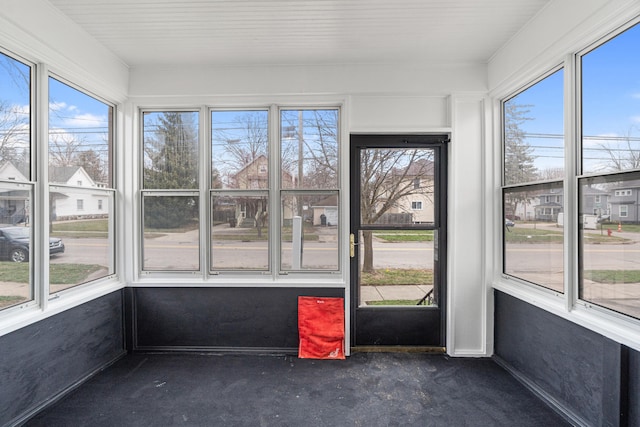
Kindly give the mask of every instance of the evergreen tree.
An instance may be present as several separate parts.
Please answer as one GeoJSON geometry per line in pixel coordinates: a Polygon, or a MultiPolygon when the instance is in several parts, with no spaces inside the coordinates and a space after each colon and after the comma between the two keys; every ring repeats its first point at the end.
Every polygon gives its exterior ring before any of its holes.
{"type": "Polygon", "coordinates": [[[536,180],[537,176],[537,171],[534,163],[535,157],[533,150],[526,139],[525,134],[521,127],[526,121],[531,120],[527,115],[529,113],[528,106],[509,103],[505,103],[504,111],[504,180],[506,185],[530,182],[536,180]]]}
{"type": "MultiPolygon", "coordinates": [[[[538,177],[538,172],[535,165],[535,156],[532,148],[526,139],[525,133],[521,126],[527,121],[532,119],[526,116],[529,113],[528,106],[507,102],[504,106],[504,185],[527,183],[535,181],[538,177]]],[[[505,214],[510,214],[514,215],[520,203],[526,203],[533,197],[526,192],[508,192],[504,200],[504,204],[505,214]]]]}
{"type": "MultiPolygon", "coordinates": [[[[188,190],[198,188],[198,132],[197,125],[194,120],[196,116],[190,112],[165,112],[158,116],[156,123],[148,123],[145,116],[145,152],[144,189],[165,189],[188,190]]],[[[191,196],[159,196],[145,198],[144,214],[145,228],[179,228],[197,222],[199,207],[198,198],[191,196]]]]}

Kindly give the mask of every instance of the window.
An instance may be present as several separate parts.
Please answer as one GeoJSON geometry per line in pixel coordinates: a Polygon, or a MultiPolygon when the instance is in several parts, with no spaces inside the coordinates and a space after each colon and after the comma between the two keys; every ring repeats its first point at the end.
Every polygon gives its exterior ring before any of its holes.
{"type": "Polygon", "coordinates": [[[113,177],[113,106],[71,86],[56,77],[49,77],[49,139],[48,150],[50,233],[51,241],[60,240],[66,249],[50,258],[50,295],[65,289],[97,280],[115,274],[114,223],[113,213],[115,200],[113,177]],[[107,210],[98,209],[94,204],[84,202],[98,197],[107,201],[107,210]]]}
{"type": "MultiPolygon", "coordinates": [[[[578,56],[581,86],[581,169],[579,178],[580,212],[591,211],[586,195],[589,188],[596,188],[609,197],[607,202],[610,206],[610,221],[617,224],[605,241],[613,243],[632,243],[640,240],[637,227],[640,222],[640,207],[636,196],[640,183],[640,165],[637,160],[640,152],[640,128],[637,121],[640,65],[634,55],[640,42],[640,25],[635,25],[599,46],[578,56]]],[[[640,271],[637,266],[637,255],[633,253],[632,245],[616,244],[604,253],[592,231],[583,226],[580,231],[579,254],[580,263],[578,299],[640,319],[640,293],[636,284],[639,280],[640,271]]]]}
{"type": "Polygon", "coordinates": [[[502,223],[506,225],[513,217],[527,220],[515,227],[503,226],[503,273],[510,276],[559,292],[563,292],[563,232],[556,227],[563,211],[561,206],[564,174],[564,133],[563,70],[559,69],[503,102],[503,177],[502,198],[503,216],[502,223]]]}
{"type": "Polygon", "coordinates": [[[141,193],[143,238],[142,242],[141,269],[148,271],[200,271],[199,209],[200,211],[198,172],[199,128],[198,111],[147,111],[142,113],[143,164],[142,189],[141,193]]]}
{"type": "Polygon", "coordinates": [[[103,210],[103,201],[104,200],[100,199],[96,202],[98,202],[98,210],[103,210]]]}
{"type": "Polygon", "coordinates": [[[32,172],[32,161],[31,137],[32,131],[32,66],[0,52],[0,224],[7,224],[0,229],[0,265],[6,264],[4,279],[0,286],[0,310],[30,302],[34,300],[35,291],[31,263],[34,239],[30,232],[31,217],[30,211],[34,198],[34,188],[32,172]],[[19,247],[11,243],[26,236],[29,242],[26,247],[19,247]]]}
{"type": "Polygon", "coordinates": [[[338,229],[340,225],[338,163],[339,112],[338,108],[306,109],[280,109],[274,106],[270,108],[238,109],[209,109],[210,139],[205,162],[199,154],[199,111],[143,111],[143,187],[141,192],[143,235],[141,270],[147,272],[207,272],[212,276],[236,274],[278,275],[299,272],[333,272],[339,270],[338,229]],[[201,244],[199,219],[204,212],[208,220],[207,241],[201,244]],[[200,168],[208,170],[209,177],[204,183],[198,180],[200,168]],[[201,191],[208,192],[208,203],[200,204],[201,191]],[[277,134],[276,129],[280,130],[280,139],[274,141],[271,136],[277,134]],[[206,259],[207,266],[200,265],[200,259],[206,259]]]}
{"type": "Polygon", "coordinates": [[[620,218],[626,218],[628,215],[628,206],[626,205],[620,205],[619,208],[619,214],[620,218]]]}
{"type": "Polygon", "coordinates": [[[269,224],[270,187],[269,166],[270,155],[269,148],[269,110],[231,110],[231,111],[211,111],[212,132],[211,149],[211,193],[210,197],[211,211],[211,271],[268,271],[270,267],[269,245],[271,236],[269,224]]]}
{"type": "Polygon", "coordinates": [[[280,235],[280,270],[284,272],[301,271],[335,271],[339,269],[338,231],[340,211],[339,200],[339,165],[338,160],[339,138],[339,109],[285,109],[280,111],[280,151],[279,168],[280,214],[282,227],[280,235]],[[325,219],[323,224],[322,215],[325,219]]]}
{"type": "Polygon", "coordinates": [[[422,202],[420,201],[413,201],[412,200],[411,205],[412,210],[422,210],[422,202]]]}

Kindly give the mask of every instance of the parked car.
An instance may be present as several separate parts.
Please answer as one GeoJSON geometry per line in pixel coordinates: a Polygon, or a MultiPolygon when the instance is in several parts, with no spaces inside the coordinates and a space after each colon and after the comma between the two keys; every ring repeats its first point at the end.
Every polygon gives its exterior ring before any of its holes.
{"type": "Polygon", "coordinates": [[[505,226],[508,227],[514,227],[515,225],[515,224],[512,220],[508,219],[505,219],[505,226]]]}
{"type": "MultiPolygon", "coordinates": [[[[0,257],[15,262],[20,262],[27,261],[29,257],[30,227],[21,227],[8,227],[0,228],[0,257]]],[[[51,255],[64,253],[65,247],[60,238],[51,237],[49,240],[49,251],[51,255]]]]}

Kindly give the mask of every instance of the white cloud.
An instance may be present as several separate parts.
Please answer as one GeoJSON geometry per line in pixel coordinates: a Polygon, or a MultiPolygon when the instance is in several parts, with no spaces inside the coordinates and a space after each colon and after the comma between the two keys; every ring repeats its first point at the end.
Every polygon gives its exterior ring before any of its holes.
{"type": "Polygon", "coordinates": [[[583,146],[589,148],[587,147],[606,145],[611,143],[611,138],[617,138],[621,136],[616,133],[604,133],[606,134],[601,134],[594,136],[589,136],[584,138],[583,142],[583,146]]]}
{"type": "Polygon", "coordinates": [[[65,118],[64,123],[66,126],[78,128],[87,127],[91,127],[106,126],[107,119],[103,116],[89,113],[85,113],[83,114],[74,115],[73,117],[65,118]]]}
{"type": "Polygon", "coordinates": [[[55,111],[62,111],[66,109],[67,108],[67,104],[63,102],[50,102],[49,105],[49,109],[55,111]]]}

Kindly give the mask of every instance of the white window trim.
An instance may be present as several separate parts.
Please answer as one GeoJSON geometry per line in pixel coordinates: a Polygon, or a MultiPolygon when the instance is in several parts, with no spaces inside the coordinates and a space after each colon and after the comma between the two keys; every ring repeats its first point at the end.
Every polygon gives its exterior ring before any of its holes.
{"type": "MultiPolygon", "coordinates": [[[[500,194],[502,167],[487,168],[487,182],[494,187],[490,190],[493,195],[491,207],[492,219],[488,235],[493,237],[491,284],[493,288],[547,311],[559,317],[598,333],[640,352],[640,320],[589,303],[578,299],[577,225],[577,177],[574,170],[579,157],[571,144],[567,143],[565,147],[565,191],[564,195],[565,231],[564,247],[565,283],[570,283],[563,294],[502,274],[502,234],[499,230],[503,229],[502,210],[500,194]]],[[[576,120],[579,102],[578,97],[576,71],[578,67],[575,55],[570,53],[564,56],[562,60],[565,71],[565,141],[578,141],[578,131],[576,120]]],[[[500,91],[492,92],[494,113],[501,111],[501,101],[519,92],[537,74],[541,74],[554,67],[555,59],[545,61],[538,61],[538,73],[532,68],[518,80],[511,81],[510,86],[502,85],[500,91]]],[[[625,21],[624,15],[618,15],[616,20],[621,26],[599,41],[595,38],[603,36],[603,28],[599,27],[592,33],[593,41],[599,45],[640,21],[636,14],[640,12],[640,5],[634,10],[626,10],[626,17],[637,16],[631,21],[625,21]]],[[[583,39],[576,38],[568,48],[572,51],[579,52],[586,50],[583,39]]],[[[494,149],[490,160],[496,165],[502,165],[502,149],[494,149]]],[[[501,130],[494,133],[493,141],[496,147],[501,147],[502,141],[501,130]]],[[[495,114],[493,123],[499,130],[502,126],[500,114],[495,114]]]]}
{"type": "MultiPolygon", "coordinates": [[[[213,274],[208,272],[210,249],[201,250],[201,267],[199,272],[142,271],[139,256],[142,247],[141,243],[140,212],[141,193],[140,146],[142,142],[141,114],[147,111],[196,111],[192,104],[175,105],[175,99],[139,99],[130,105],[133,112],[133,126],[131,130],[136,142],[131,149],[135,152],[133,170],[137,171],[134,178],[135,198],[133,229],[136,237],[132,243],[135,264],[130,286],[141,287],[174,286],[178,278],[183,285],[194,287],[286,287],[312,287],[345,288],[348,284],[349,271],[348,244],[349,221],[348,214],[348,182],[349,134],[346,112],[348,101],[344,98],[337,98],[333,96],[316,96],[286,97],[272,96],[267,98],[257,97],[254,103],[245,97],[235,98],[227,104],[220,104],[218,98],[210,98],[199,107],[201,124],[200,136],[205,142],[200,144],[201,150],[201,158],[208,164],[205,172],[201,166],[201,179],[210,180],[210,167],[209,151],[210,137],[210,112],[214,110],[245,110],[268,109],[270,113],[270,120],[276,122],[269,130],[271,140],[269,158],[270,183],[274,179],[279,180],[279,111],[295,109],[338,109],[339,155],[339,167],[341,175],[338,188],[340,212],[338,236],[340,241],[337,271],[289,271],[283,273],[277,270],[280,265],[280,237],[271,239],[270,246],[272,271],[267,272],[255,271],[223,271],[213,274]],[[203,116],[207,122],[202,124],[203,116]]],[[[208,202],[206,207],[201,202],[201,238],[206,238],[209,225],[209,209],[208,204],[209,190],[207,185],[200,185],[201,197],[208,202]]],[[[270,195],[270,212],[280,215],[279,196],[270,195]]],[[[201,240],[201,245],[208,246],[207,240],[201,240]]]]}
{"type": "MultiPolygon", "coordinates": [[[[119,269],[112,275],[66,289],[49,296],[49,244],[40,244],[36,242],[32,251],[32,264],[42,266],[33,273],[34,295],[33,300],[0,310],[0,337],[78,306],[124,288],[126,284],[121,278],[123,269],[121,262],[117,262],[119,269]]],[[[49,104],[46,91],[50,74],[50,65],[46,63],[37,63],[38,59],[26,60],[28,56],[10,53],[1,46],[0,51],[32,67],[31,104],[32,108],[31,141],[48,141],[48,112],[49,104]]],[[[32,218],[34,235],[40,242],[49,242],[48,221],[43,220],[49,217],[48,188],[48,146],[40,146],[37,155],[40,161],[36,163],[36,149],[31,149],[31,164],[40,180],[31,184],[34,189],[33,203],[30,214],[32,218]],[[32,209],[39,204],[41,209],[32,209]]],[[[70,85],[99,99],[113,108],[113,124],[114,174],[123,171],[117,166],[124,158],[118,147],[123,135],[118,126],[122,116],[117,103],[112,101],[107,97],[93,95],[92,86],[99,88],[103,85],[96,81],[88,83],[85,79],[83,87],[70,85]]],[[[114,227],[114,232],[110,245],[115,251],[115,257],[119,258],[118,249],[124,240],[122,232],[114,227]]],[[[120,191],[116,184],[123,182],[114,178],[112,191],[116,193],[114,200],[118,201],[120,191]]],[[[111,216],[115,222],[116,208],[121,216],[123,207],[115,206],[111,216]]],[[[55,78],[69,84],[67,80],[55,78]]]]}

